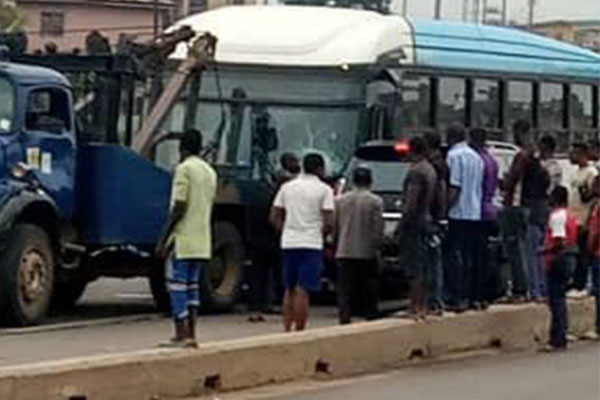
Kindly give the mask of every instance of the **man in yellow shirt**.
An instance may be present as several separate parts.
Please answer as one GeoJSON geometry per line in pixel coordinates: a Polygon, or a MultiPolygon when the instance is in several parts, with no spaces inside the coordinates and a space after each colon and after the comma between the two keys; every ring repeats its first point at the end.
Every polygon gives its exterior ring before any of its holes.
{"type": "Polygon", "coordinates": [[[169,344],[175,346],[197,347],[195,332],[197,310],[200,304],[199,287],[202,270],[211,257],[211,214],[217,186],[217,174],[211,166],[199,157],[202,146],[202,135],[196,130],[188,130],[182,139],[180,145],[181,162],[177,167],[174,175],[170,216],[163,235],[157,247],[158,254],[163,260],[173,247],[174,255],[167,272],[167,279],[171,300],[172,314],[175,326],[175,336],[169,344]]]}

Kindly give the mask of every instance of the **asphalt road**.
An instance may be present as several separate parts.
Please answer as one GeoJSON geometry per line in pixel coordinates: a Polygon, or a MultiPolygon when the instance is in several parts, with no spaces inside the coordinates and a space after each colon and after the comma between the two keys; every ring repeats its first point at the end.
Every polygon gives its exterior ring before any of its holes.
{"type": "MultiPolygon", "coordinates": [[[[60,359],[90,355],[115,353],[152,348],[172,336],[170,320],[154,313],[152,298],[148,290],[147,283],[144,279],[123,280],[105,279],[96,282],[89,287],[80,303],[71,312],[52,317],[44,326],[21,329],[10,329],[0,328],[0,367],[22,364],[39,361],[60,359]]],[[[200,342],[205,342],[238,338],[282,331],[281,315],[268,315],[264,323],[247,323],[247,315],[241,306],[238,311],[227,314],[201,316],[199,323],[200,342]]],[[[331,307],[319,307],[314,310],[311,320],[310,326],[315,327],[337,324],[336,310],[331,307]]]]}
{"type": "Polygon", "coordinates": [[[381,375],[362,377],[336,382],[309,382],[218,396],[219,400],[248,399],[293,400],[332,400],[336,399],[351,400],[543,400],[600,400],[600,344],[578,344],[565,353],[505,355],[417,366],[381,375]]]}

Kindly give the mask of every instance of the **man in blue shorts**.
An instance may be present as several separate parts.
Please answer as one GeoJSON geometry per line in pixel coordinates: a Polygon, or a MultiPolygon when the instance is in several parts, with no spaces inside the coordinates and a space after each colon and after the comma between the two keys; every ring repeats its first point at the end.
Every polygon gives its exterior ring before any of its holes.
{"type": "Polygon", "coordinates": [[[331,232],[333,227],[334,197],[332,189],[321,180],[325,171],[324,158],[318,154],[308,154],[303,161],[304,172],[299,177],[284,184],[276,195],[271,213],[271,221],[278,231],[282,232],[281,245],[283,252],[285,295],[283,303],[284,313],[284,328],[287,333],[293,328],[297,331],[304,330],[309,315],[310,301],[309,293],[320,290],[320,279],[323,266],[323,240],[325,235],[331,232]]]}
{"type": "Polygon", "coordinates": [[[199,293],[200,278],[204,266],[211,257],[211,215],[217,187],[217,174],[210,165],[200,158],[199,154],[202,148],[202,137],[200,131],[188,130],[180,142],[181,163],[176,167],[173,181],[171,210],[165,231],[157,247],[157,253],[161,259],[165,260],[172,248],[173,259],[167,272],[167,278],[175,329],[175,337],[166,345],[170,347],[197,347],[195,331],[197,311],[200,304],[199,293]]]}

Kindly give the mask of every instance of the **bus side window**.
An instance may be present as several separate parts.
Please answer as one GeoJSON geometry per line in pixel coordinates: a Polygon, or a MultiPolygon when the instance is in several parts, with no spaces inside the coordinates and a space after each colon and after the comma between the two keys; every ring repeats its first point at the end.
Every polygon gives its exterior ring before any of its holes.
{"type": "Polygon", "coordinates": [[[454,124],[469,125],[465,123],[466,121],[466,81],[462,78],[456,78],[444,77],[439,79],[438,94],[438,127],[441,131],[445,131],[448,127],[454,124]]]}
{"type": "Polygon", "coordinates": [[[569,108],[570,127],[575,130],[585,130],[594,128],[594,122],[592,86],[586,85],[575,84],[571,86],[571,95],[569,103],[569,108]]]}
{"type": "Polygon", "coordinates": [[[531,82],[523,81],[508,81],[507,108],[508,123],[506,126],[510,129],[517,120],[525,120],[531,123],[533,118],[533,86],[531,82]]]}
{"type": "Polygon", "coordinates": [[[563,129],[564,95],[563,85],[556,83],[542,83],[540,86],[540,90],[538,110],[539,114],[539,127],[542,132],[553,133],[563,129]]]}
{"type": "Polygon", "coordinates": [[[499,82],[494,80],[482,79],[478,79],[474,81],[472,106],[473,126],[476,127],[480,127],[488,129],[496,129],[500,128],[500,95],[499,82]]]}
{"type": "Polygon", "coordinates": [[[431,78],[408,73],[405,73],[402,78],[401,89],[402,109],[401,113],[402,125],[403,130],[413,131],[418,129],[431,127],[431,97],[432,91],[431,78]]]}

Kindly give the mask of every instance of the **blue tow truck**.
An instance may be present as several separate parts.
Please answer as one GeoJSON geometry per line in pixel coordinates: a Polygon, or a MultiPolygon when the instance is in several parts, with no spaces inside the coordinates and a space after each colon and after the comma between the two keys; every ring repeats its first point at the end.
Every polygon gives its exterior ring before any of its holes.
{"type": "MultiPolygon", "coordinates": [[[[132,148],[95,141],[81,132],[76,121],[71,86],[65,76],[49,68],[4,62],[0,62],[0,325],[23,326],[40,322],[52,307],[66,307],[78,300],[88,283],[100,276],[126,277],[148,275],[156,301],[164,307],[168,298],[164,289],[163,261],[154,258],[153,249],[167,215],[171,180],[169,172],[156,166],[147,156],[153,145],[158,126],[191,72],[214,53],[215,41],[197,42],[198,52],[181,63],[179,72],[165,88],[132,148]]],[[[222,233],[229,227],[222,225],[214,227],[222,233]]]]}

